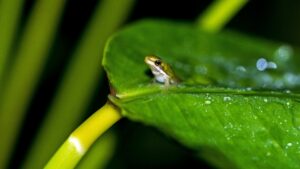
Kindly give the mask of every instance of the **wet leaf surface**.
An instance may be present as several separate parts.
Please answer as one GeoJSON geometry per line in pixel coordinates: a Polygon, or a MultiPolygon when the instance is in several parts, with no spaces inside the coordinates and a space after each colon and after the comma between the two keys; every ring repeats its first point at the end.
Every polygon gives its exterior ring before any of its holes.
{"type": "Polygon", "coordinates": [[[300,121],[300,95],[298,94],[300,83],[299,66],[299,51],[286,44],[272,42],[243,35],[235,32],[227,31],[217,34],[209,34],[196,29],[191,24],[163,21],[141,21],[116,34],[107,44],[103,64],[115,94],[110,96],[110,100],[121,108],[123,115],[132,120],[153,126],[195,151],[202,157],[220,168],[300,168],[300,135],[299,131],[300,121]],[[172,85],[166,88],[163,84],[153,83],[153,77],[148,73],[149,69],[144,62],[144,56],[154,54],[159,56],[166,62],[170,64],[181,81],[178,85],[172,85]]]}

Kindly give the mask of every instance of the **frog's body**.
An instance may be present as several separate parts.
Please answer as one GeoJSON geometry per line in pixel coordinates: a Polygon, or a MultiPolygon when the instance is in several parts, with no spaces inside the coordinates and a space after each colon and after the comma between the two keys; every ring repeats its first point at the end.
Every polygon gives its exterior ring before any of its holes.
{"type": "Polygon", "coordinates": [[[175,84],[179,82],[178,78],[175,75],[173,71],[169,65],[161,60],[159,57],[151,55],[152,56],[146,56],[145,58],[145,62],[150,68],[157,82],[164,83],[166,87],[167,86],[171,84],[175,84]]]}

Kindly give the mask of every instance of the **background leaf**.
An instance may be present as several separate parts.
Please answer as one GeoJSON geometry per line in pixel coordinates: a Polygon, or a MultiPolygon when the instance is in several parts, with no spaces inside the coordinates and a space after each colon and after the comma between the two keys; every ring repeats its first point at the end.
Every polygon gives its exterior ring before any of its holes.
{"type": "Polygon", "coordinates": [[[195,150],[201,156],[221,168],[295,168],[300,167],[298,162],[300,158],[299,150],[299,121],[299,96],[298,92],[300,80],[296,63],[299,63],[298,50],[284,44],[276,43],[245,36],[234,32],[225,32],[215,35],[205,33],[186,23],[175,23],[163,21],[145,21],[138,23],[114,36],[107,45],[103,64],[116,96],[110,96],[111,101],[121,107],[123,115],[129,118],[158,128],[190,148],[195,150]],[[148,68],[143,62],[144,55],[156,54],[171,65],[183,83],[167,88],[160,84],[152,83],[152,77],[147,74],[148,68]],[[277,68],[260,71],[256,68],[256,63],[259,58],[264,58],[268,61],[275,63],[277,68]]]}

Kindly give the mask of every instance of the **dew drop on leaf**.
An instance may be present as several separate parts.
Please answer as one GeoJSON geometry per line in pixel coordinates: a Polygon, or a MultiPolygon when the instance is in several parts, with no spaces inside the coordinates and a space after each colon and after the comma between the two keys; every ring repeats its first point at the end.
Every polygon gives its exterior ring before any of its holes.
{"type": "Polygon", "coordinates": [[[205,103],[206,104],[211,104],[211,101],[210,100],[206,100],[205,103]]]}
{"type": "Polygon", "coordinates": [[[268,62],[268,68],[271,69],[277,69],[277,64],[276,63],[271,61],[272,62],[268,62]]]}
{"type": "Polygon", "coordinates": [[[276,63],[272,61],[268,62],[265,58],[261,58],[257,60],[256,65],[257,70],[261,71],[265,71],[267,69],[277,69],[277,65],[276,63]]]}
{"type": "Polygon", "coordinates": [[[225,96],[223,97],[223,101],[231,101],[231,97],[225,96]]]}
{"type": "Polygon", "coordinates": [[[274,54],[274,58],[277,62],[282,63],[286,62],[291,59],[292,56],[294,52],[293,51],[292,47],[288,45],[283,45],[281,46],[276,50],[274,54]]]}
{"type": "Polygon", "coordinates": [[[237,66],[236,69],[238,72],[246,72],[247,71],[245,67],[243,66],[237,66]]]}
{"type": "Polygon", "coordinates": [[[261,58],[257,60],[256,64],[256,68],[260,71],[265,71],[263,70],[267,69],[268,65],[268,63],[266,59],[262,58],[261,58]]]}

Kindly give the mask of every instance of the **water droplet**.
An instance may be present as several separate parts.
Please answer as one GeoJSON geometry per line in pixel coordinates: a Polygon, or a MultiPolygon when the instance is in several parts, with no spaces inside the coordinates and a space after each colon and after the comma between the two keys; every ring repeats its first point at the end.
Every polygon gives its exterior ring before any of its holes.
{"type": "Polygon", "coordinates": [[[268,68],[271,69],[277,69],[277,64],[274,62],[268,62],[268,68]]]}
{"type": "Polygon", "coordinates": [[[274,55],[275,60],[281,63],[282,62],[287,62],[292,56],[294,52],[293,51],[292,47],[288,45],[284,45],[280,46],[275,52],[274,55]]]}
{"type": "Polygon", "coordinates": [[[236,71],[242,72],[246,72],[247,71],[245,67],[243,66],[237,66],[236,69],[236,71]]]}
{"type": "Polygon", "coordinates": [[[259,71],[263,71],[268,67],[268,63],[266,59],[262,58],[261,58],[257,60],[256,65],[256,66],[259,71]]]}
{"type": "Polygon", "coordinates": [[[288,72],[283,75],[283,79],[285,82],[287,86],[291,87],[295,87],[295,86],[300,84],[300,75],[293,74],[293,73],[288,72]]]}
{"type": "Polygon", "coordinates": [[[292,92],[289,90],[285,90],[285,93],[289,93],[288,94],[292,92]]]}
{"type": "Polygon", "coordinates": [[[269,63],[265,58],[261,58],[259,59],[258,59],[256,63],[256,67],[259,71],[263,71],[267,69],[277,69],[277,65],[276,63],[271,61],[269,63]]]}
{"type": "Polygon", "coordinates": [[[224,126],[224,129],[233,129],[234,126],[233,125],[230,121],[229,123],[224,126]]]}
{"type": "Polygon", "coordinates": [[[292,143],[286,143],[288,144],[284,147],[287,149],[293,145],[292,143]]]}
{"type": "Polygon", "coordinates": [[[297,77],[293,74],[289,72],[287,73],[285,73],[284,76],[284,80],[289,83],[291,83],[297,80],[297,77]]]}
{"type": "Polygon", "coordinates": [[[274,81],[272,76],[270,74],[266,73],[261,73],[257,75],[255,79],[254,79],[257,84],[262,87],[264,87],[272,85],[274,81]]]}
{"type": "Polygon", "coordinates": [[[246,90],[247,91],[251,91],[253,89],[251,87],[247,87],[246,90]]]}
{"type": "Polygon", "coordinates": [[[205,103],[206,104],[211,104],[211,101],[210,100],[206,100],[205,103]]]}
{"type": "Polygon", "coordinates": [[[226,96],[222,98],[224,99],[222,100],[227,101],[231,101],[231,97],[226,96]]]}

